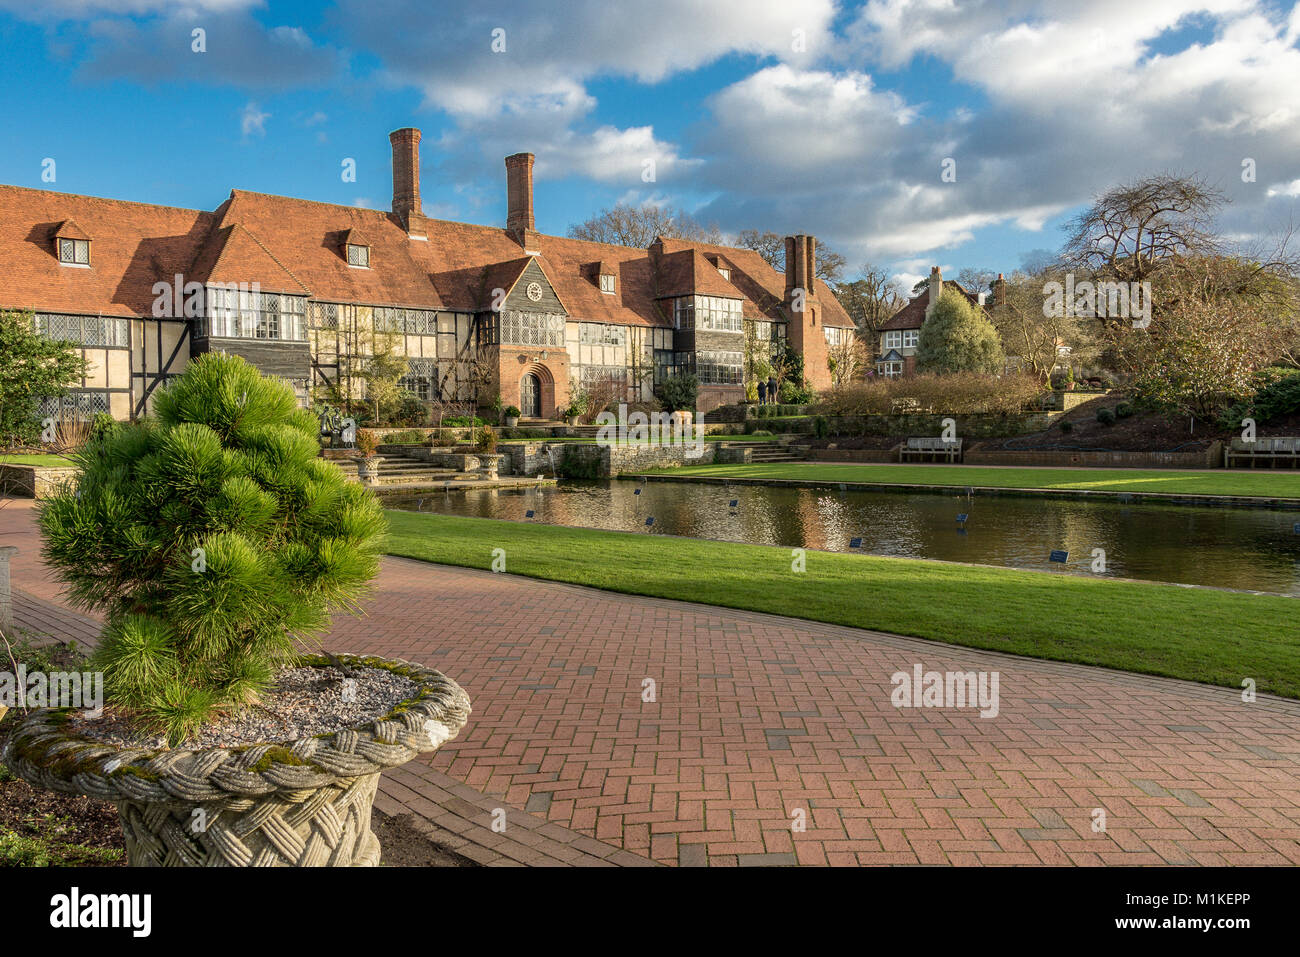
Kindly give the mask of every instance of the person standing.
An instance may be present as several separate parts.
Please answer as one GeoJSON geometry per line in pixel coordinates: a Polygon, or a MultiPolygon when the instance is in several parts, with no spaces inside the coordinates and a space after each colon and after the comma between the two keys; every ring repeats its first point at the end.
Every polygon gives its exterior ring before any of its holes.
{"type": "Polygon", "coordinates": [[[777,382],[774,376],[771,376],[768,381],[768,387],[769,401],[774,404],[777,402],[778,395],[777,386],[777,382]]]}
{"type": "Polygon", "coordinates": [[[767,383],[763,380],[758,380],[757,387],[758,403],[761,405],[766,404],[767,394],[767,383]]]}

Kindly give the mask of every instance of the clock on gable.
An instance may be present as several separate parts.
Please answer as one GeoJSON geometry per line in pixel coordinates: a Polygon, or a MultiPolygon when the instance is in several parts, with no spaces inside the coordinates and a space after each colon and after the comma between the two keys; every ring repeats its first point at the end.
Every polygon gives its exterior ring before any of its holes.
{"type": "Polygon", "coordinates": [[[533,281],[528,284],[526,288],[526,294],[529,300],[536,302],[541,300],[543,293],[543,288],[540,283],[533,281]]]}

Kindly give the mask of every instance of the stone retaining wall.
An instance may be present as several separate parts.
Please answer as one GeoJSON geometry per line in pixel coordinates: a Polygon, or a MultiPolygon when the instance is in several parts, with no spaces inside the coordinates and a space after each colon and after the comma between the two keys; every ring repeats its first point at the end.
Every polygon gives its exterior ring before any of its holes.
{"type": "Polygon", "coordinates": [[[73,467],[45,467],[11,464],[0,464],[0,493],[23,497],[44,498],[52,494],[60,485],[76,476],[80,469],[73,467]]]}
{"type": "Polygon", "coordinates": [[[1214,441],[1205,450],[1184,452],[1073,451],[1069,450],[1007,451],[982,450],[965,452],[963,462],[970,465],[1136,468],[1176,468],[1201,469],[1222,467],[1222,443],[1214,441]]]}
{"type": "Polygon", "coordinates": [[[567,467],[581,474],[588,474],[599,477],[608,477],[630,472],[690,465],[713,464],[718,447],[718,443],[704,443],[702,454],[695,445],[633,445],[619,446],[571,443],[566,446],[564,461],[567,467]]]}

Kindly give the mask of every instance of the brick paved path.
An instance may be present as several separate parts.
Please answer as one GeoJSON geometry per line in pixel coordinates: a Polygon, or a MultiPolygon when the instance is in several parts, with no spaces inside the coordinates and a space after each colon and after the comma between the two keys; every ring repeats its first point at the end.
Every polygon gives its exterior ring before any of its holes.
{"type": "MultiPolygon", "coordinates": [[[[1300,864],[1300,703],[1265,697],[1245,705],[1237,692],[1080,666],[1050,663],[798,620],[632,596],[388,558],[364,619],[339,619],[329,644],[333,649],[408,657],[446,671],[470,691],[475,713],[459,738],[431,757],[429,769],[413,763],[387,799],[412,806],[426,799],[425,818],[435,820],[448,792],[436,782],[459,781],[483,796],[476,806],[484,810],[494,799],[595,841],[602,861],[632,863],[641,855],[668,864],[1300,864]],[[1000,714],[988,719],[969,709],[892,707],[890,675],[920,663],[925,670],[996,671],[1000,673],[1000,714]],[[654,701],[643,700],[645,679],[653,679],[654,701]],[[613,847],[632,853],[614,861],[613,847]],[[1105,831],[1092,830],[1104,811],[1105,831]]],[[[0,542],[21,545],[14,584],[49,599],[57,593],[33,558],[29,511],[0,509],[0,542]]],[[[469,825],[487,831],[487,811],[469,825]]]]}

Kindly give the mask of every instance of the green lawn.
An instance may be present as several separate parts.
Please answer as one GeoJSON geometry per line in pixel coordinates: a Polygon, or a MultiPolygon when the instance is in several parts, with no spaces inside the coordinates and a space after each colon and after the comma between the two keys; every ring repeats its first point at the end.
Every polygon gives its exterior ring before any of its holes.
{"type": "Polygon", "coordinates": [[[855,483],[1055,489],[1073,489],[1290,498],[1300,498],[1300,471],[1095,469],[1027,468],[998,468],[975,466],[838,464],[797,462],[694,466],[657,470],[661,474],[718,478],[796,480],[814,483],[855,483]]]}
{"type": "Polygon", "coordinates": [[[1174,677],[1237,688],[1245,676],[1255,679],[1259,690],[1300,699],[1300,631],[1288,626],[1300,608],[1295,599],[1027,571],[809,551],[804,574],[791,571],[791,549],[494,520],[390,511],[389,553],[451,565],[490,568],[493,548],[505,549],[506,572],[623,592],[768,612],[1038,657],[1174,677]]]}
{"type": "Polygon", "coordinates": [[[35,466],[62,467],[74,466],[76,464],[70,459],[62,456],[40,453],[32,454],[0,453],[0,464],[31,465],[35,466]]]}

